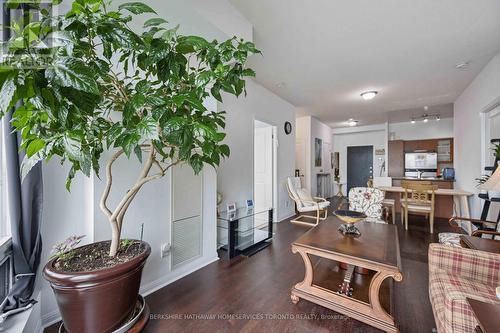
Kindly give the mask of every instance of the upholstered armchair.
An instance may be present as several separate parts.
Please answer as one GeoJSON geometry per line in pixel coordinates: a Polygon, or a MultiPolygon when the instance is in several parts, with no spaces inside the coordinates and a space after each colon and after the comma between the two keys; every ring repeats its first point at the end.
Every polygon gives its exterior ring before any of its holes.
{"type": "Polygon", "coordinates": [[[453,217],[448,221],[454,232],[439,233],[439,243],[460,247],[460,235],[470,235],[478,237],[488,238],[498,240],[500,241],[500,223],[491,221],[485,221],[476,219],[460,217],[453,217]]]}
{"type": "Polygon", "coordinates": [[[341,209],[346,204],[348,204],[350,210],[351,210],[363,213],[368,217],[364,220],[368,222],[384,223],[388,223],[382,218],[384,209],[383,206],[384,196],[384,192],[380,190],[375,188],[365,187],[355,187],[350,189],[348,196],[348,203],[341,203],[338,208],[341,209]]]}
{"type": "Polygon", "coordinates": [[[297,211],[300,213],[297,218],[290,220],[293,223],[311,226],[315,226],[319,224],[320,220],[326,220],[328,213],[328,207],[330,206],[330,202],[323,198],[317,197],[312,197],[310,191],[301,187],[300,177],[288,177],[286,185],[287,190],[291,199],[295,202],[297,211]],[[315,213],[314,215],[302,214],[304,213],[315,213]],[[307,220],[312,220],[312,222],[308,222],[307,220]]]}
{"type": "Polygon", "coordinates": [[[429,296],[437,327],[438,333],[469,333],[474,332],[478,322],[465,298],[471,298],[487,303],[500,304],[496,296],[496,287],[500,285],[500,254],[493,253],[439,244],[429,244],[429,296]]]}

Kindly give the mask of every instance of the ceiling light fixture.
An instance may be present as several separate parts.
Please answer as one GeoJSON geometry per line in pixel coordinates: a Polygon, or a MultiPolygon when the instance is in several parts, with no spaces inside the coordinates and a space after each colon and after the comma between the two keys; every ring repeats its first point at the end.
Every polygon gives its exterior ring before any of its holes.
{"type": "Polygon", "coordinates": [[[348,126],[352,127],[357,126],[358,122],[358,121],[351,118],[351,120],[350,118],[347,122],[348,126]]]}
{"type": "Polygon", "coordinates": [[[377,91],[366,91],[368,92],[364,92],[359,95],[365,100],[370,100],[374,98],[378,93],[377,91]]]}
{"type": "Polygon", "coordinates": [[[428,124],[429,120],[435,119],[436,121],[440,121],[441,119],[441,118],[440,114],[429,114],[425,113],[420,116],[411,116],[410,120],[411,124],[415,124],[417,121],[421,121],[428,124]]]}

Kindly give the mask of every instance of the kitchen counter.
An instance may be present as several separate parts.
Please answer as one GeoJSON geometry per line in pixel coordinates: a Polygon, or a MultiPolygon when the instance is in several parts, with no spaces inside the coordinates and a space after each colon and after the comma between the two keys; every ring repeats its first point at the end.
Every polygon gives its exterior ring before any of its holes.
{"type": "Polygon", "coordinates": [[[446,180],[442,178],[431,177],[427,178],[422,178],[406,177],[392,177],[393,180],[399,180],[418,181],[432,181],[451,182],[455,182],[455,180],[446,180]]]}

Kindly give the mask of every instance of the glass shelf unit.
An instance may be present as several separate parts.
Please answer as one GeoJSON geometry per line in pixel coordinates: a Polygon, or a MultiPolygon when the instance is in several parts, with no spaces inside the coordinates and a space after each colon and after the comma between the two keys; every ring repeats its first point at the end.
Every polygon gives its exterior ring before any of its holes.
{"type": "Polygon", "coordinates": [[[248,255],[252,254],[269,245],[273,235],[272,225],[273,217],[273,213],[272,209],[262,210],[257,211],[253,209],[241,208],[233,212],[224,212],[220,213],[217,219],[217,246],[227,252],[227,257],[230,259],[240,254],[248,255]]]}

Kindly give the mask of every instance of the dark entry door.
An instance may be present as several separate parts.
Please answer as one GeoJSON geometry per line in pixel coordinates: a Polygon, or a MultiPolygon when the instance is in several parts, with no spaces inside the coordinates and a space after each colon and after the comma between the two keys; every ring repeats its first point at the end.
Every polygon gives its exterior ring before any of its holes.
{"type": "Polygon", "coordinates": [[[348,191],[354,187],[366,187],[368,180],[372,177],[373,173],[373,146],[357,146],[353,147],[347,147],[347,187],[348,191]]]}

